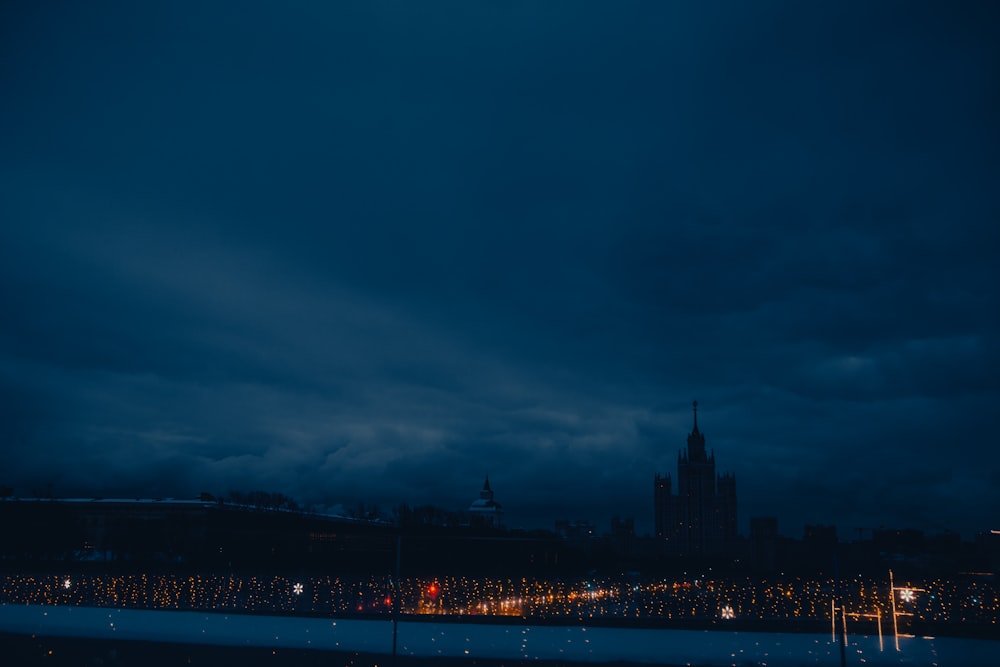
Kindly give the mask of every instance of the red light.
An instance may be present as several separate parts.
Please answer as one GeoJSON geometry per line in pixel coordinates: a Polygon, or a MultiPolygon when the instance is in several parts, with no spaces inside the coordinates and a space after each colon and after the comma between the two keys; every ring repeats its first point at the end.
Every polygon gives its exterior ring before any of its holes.
{"type": "Polygon", "coordinates": [[[440,590],[436,583],[431,583],[428,587],[427,591],[428,595],[432,598],[436,598],[440,590]]]}
{"type": "Polygon", "coordinates": [[[391,604],[391,598],[387,596],[384,600],[384,604],[387,606],[390,606],[391,604]]]}

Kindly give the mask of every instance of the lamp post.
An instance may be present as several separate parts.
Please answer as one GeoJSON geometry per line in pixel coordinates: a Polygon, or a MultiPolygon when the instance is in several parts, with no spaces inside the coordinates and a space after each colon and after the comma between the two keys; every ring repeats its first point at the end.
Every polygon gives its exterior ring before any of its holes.
{"type": "Polygon", "coordinates": [[[391,603],[392,631],[392,665],[395,667],[397,656],[398,620],[401,602],[400,574],[402,532],[401,531],[396,535],[395,546],[395,571],[392,580],[391,594],[392,596],[391,603]]]}
{"type": "Polygon", "coordinates": [[[907,586],[903,587],[895,587],[892,570],[889,570],[890,588],[890,600],[893,619],[893,629],[895,649],[898,653],[900,651],[898,637],[898,627],[897,616],[912,616],[913,613],[898,611],[896,605],[896,592],[899,591],[900,595],[900,599],[904,602],[912,602],[915,598],[915,592],[923,592],[924,589],[907,586]]]}

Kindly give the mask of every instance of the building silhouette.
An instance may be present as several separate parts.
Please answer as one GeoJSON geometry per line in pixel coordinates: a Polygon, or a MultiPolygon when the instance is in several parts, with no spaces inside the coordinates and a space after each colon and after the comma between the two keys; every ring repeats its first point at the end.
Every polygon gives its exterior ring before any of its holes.
{"type": "Polygon", "coordinates": [[[673,493],[672,480],[669,475],[656,474],[654,478],[654,519],[656,536],[669,554],[686,556],[717,556],[725,553],[732,547],[737,532],[737,508],[735,475],[729,474],[716,474],[714,452],[706,452],[705,435],[699,431],[697,419],[697,401],[693,401],[694,417],[693,429],[687,438],[687,448],[678,452],[677,475],[677,494],[673,493]]]}
{"type": "Polygon", "coordinates": [[[498,503],[494,500],[494,493],[490,486],[488,475],[487,474],[483,488],[480,492],[479,498],[474,501],[468,510],[472,524],[486,526],[497,528],[503,527],[503,512],[502,505],[498,503]]]}

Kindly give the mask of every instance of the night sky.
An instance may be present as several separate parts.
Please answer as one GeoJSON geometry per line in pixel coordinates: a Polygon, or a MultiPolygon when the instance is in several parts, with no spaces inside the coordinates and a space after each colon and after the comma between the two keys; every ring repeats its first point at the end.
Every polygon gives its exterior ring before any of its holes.
{"type": "Polygon", "coordinates": [[[993,2],[396,2],[4,2],[0,14],[0,481],[21,496],[187,497],[263,488],[329,511],[363,502],[466,508],[487,474],[512,526],[549,528],[555,518],[588,519],[605,531],[612,515],[634,516],[639,533],[652,530],[652,475],[672,473],[691,424],[692,399],[720,471],[736,473],[742,533],[750,516],[777,515],[781,533],[800,536],[803,523],[836,523],[842,538],[879,525],[972,533],[1000,526],[1000,11],[993,2]]]}

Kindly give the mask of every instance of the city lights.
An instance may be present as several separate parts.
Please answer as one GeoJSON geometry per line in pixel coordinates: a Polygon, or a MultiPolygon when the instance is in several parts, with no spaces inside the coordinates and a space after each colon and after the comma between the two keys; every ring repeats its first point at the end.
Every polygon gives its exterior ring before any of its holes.
{"type": "Polygon", "coordinates": [[[238,613],[270,613],[328,617],[398,613],[402,615],[505,616],[540,619],[700,619],[709,624],[733,619],[767,621],[831,620],[834,608],[838,627],[844,617],[880,625],[883,618],[892,624],[893,635],[906,632],[905,619],[913,621],[1000,624],[1000,586],[986,579],[953,581],[939,578],[909,582],[903,587],[890,586],[891,596],[886,597],[886,580],[859,578],[843,581],[835,604],[833,580],[790,577],[768,580],[745,578],[695,580],[651,578],[639,581],[610,578],[564,579],[443,576],[432,578],[403,577],[396,584],[387,576],[286,578],[282,576],[186,575],[140,573],[127,575],[87,574],[64,576],[0,575],[0,604],[21,604],[166,610],[199,610],[238,613]]]}

